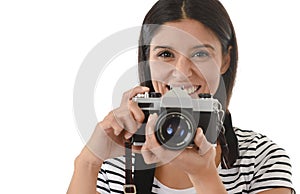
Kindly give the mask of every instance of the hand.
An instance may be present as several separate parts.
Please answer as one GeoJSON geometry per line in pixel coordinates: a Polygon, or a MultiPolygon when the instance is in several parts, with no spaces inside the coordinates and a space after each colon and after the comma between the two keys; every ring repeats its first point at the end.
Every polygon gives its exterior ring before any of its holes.
{"type": "Polygon", "coordinates": [[[129,139],[137,130],[141,126],[144,119],[144,115],[142,111],[135,102],[130,99],[140,93],[144,93],[149,91],[149,88],[140,86],[138,86],[124,93],[122,98],[120,107],[117,108],[111,111],[102,121],[98,123],[87,145],[88,147],[99,159],[104,160],[110,158],[117,157],[123,155],[125,150],[124,145],[125,139],[129,139]]]}
{"type": "Polygon", "coordinates": [[[145,143],[142,148],[142,154],[146,163],[159,163],[162,165],[168,163],[173,164],[176,168],[180,168],[184,171],[190,176],[198,175],[196,176],[198,177],[202,175],[204,176],[212,170],[216,171],[215,160],[216,151],[213,145],[207,141],[205,137],[201,128],[198,128],[194,139],[195,146],[192,148],[187,148],[183,150],[177,151],[168,150],[163,147],[158,143],[154,134],[154,129],[157,118],[157,114],[149,115],[148,121],[146,127],[146,139],[145,143]]]}

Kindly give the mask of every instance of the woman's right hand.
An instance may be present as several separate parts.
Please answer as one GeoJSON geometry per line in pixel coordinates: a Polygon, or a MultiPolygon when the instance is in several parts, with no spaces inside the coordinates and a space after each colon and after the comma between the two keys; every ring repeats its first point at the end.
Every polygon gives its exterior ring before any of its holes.
{"type": "Polygon", "coordinates": [[[140,86],[138,86],[122,94],[121,106],[111,111],[102,121],[98,123],[90,139],[87,144],[87,148],[95,155],[94,159],[99,159],[99,162],[103,161],[106,159],[120,156],[124,154],[125,152],[124,144],[125,140],[130,138],[141,126],[144,119],[144,115],[142,111],[135,102],[132,101],[132,98],[138,94],[149,92],[149,88],[140,86]]]}

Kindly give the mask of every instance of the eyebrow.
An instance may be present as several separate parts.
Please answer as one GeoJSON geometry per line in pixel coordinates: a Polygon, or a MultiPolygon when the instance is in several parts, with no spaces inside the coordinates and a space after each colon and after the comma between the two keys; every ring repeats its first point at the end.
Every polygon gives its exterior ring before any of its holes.
{"type": "MultiPolygon", "coordinates": [[[[198,45],[192,48],[192,49],[205,48],[209,48],[215,51],[215,49],[212,45],[208,44],[204,44],[202,45],[198,45]]],[[[154,51],[158,49],[165,49],[176,50],[169,46],[156,46],[153,48],[153,52],[154,51]]]]}
{"type": "Polygon", "coordinates": [[[154,51],[158,49],[169,49],[173,50],[173,48],[168,46],[156,46],[153,48],[153,52],[154,51]]]}
{"type": "Polygon", "coordinates": [[[198,45],[192,48],[194,49],[206,47],[204,48],[210,48],[215,51],[215,49],[212,45],[208,44],[204,44],[202,45],[198,45]]]}

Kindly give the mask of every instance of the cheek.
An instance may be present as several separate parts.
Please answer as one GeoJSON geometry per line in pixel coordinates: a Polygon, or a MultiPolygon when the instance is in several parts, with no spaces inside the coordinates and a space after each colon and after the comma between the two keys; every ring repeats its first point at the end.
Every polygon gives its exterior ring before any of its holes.
{"type": "Polygon", "coordinates": [[[151,61],[149,62],[150,66],[151,77],[152,81],[162,82],[163,83],[169,83],[169,82],[172,77],[172,73],[174,70],[175,69],[173,65],[167,63],[154,61],[151,61]]]}
{"type": "Polygon", "coordinates": [[[214,94],[216,91],[218,87],[220,78],[220,66],[216,65],[217,64],[212,62],[208,62],[206,63],[198,64],[197,63],[195,73],[196,71],[197,76],[201,76],[204,81],[205,81],[206,85],[206,86],[209,90],[210,93],[214,94]]]}

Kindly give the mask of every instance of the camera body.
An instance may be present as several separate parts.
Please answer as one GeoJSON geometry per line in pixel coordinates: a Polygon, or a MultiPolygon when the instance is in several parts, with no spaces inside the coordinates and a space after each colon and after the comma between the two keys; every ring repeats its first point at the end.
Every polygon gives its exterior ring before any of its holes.
{"type": "Polygon", "coordinates": [[[201,127],[207,139],[210,143],[215,144],[217,140],[221,128],[222,122],[223,112],[221,104],[218,100],[213,98],[210,94],[198,94],[199,98],[192,98],[184,89],[177,87],[170,89],[163,97],[160,93],[151,92],[151,93],[139,94],[132,99],[142,110],[145,116],[142,126],[132,137],[133,145],[138,146],[142,146],[145,141],[145,127],[150,114],[157,113],[158,115],[157,121],[155,125],[154,131],[157,141],[163,146],[168,149],[175,150],[180,150],[193,145],[193,142],[197,128],[201,127]]]}

